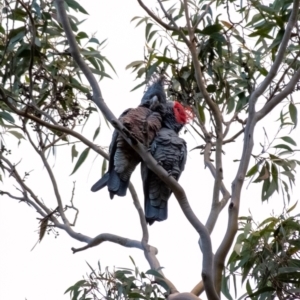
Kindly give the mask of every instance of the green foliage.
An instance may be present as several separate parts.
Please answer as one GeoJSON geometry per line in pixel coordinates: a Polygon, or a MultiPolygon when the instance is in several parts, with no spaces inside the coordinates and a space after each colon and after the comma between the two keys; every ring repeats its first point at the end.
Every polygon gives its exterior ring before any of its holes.
{"type": "Polygon", "coordinates": [[[257,155],[253,155],[256,163],[249,170],[246,175],[247,177],[251,177],[251,182],[253,179],[253,183],[263,183],[262,188],[262,201],[268,200],[273,195],[275,191],[280,192],[284,198],[290,201],[290,191],[295,183],[296,166],[300,165],[300,161],[293,158],[291,155],[296,149],[292,146],[297,146],[296,142],[289,136],[285,136],[277,137],[282,130],[286,125],[283,124],[271,142],[265,130],[265,143],[261,144],[262,148],[261,152],[257,155]]]}
{"type": "MultiPolygon", "coordinates": [[[[253,91],[268,74],[269,66],[273,63],[284,33],[291,12],[292,0],[276,0],[267,6],[259,2],[251,1],[238,5],[233,1],[218,1],[216,8],[207,10],[205,17],[201,17],[208,5],[201,0],[196,6],[189,3],[190,22],[195,30],[195,39],[197,44],[198,58],[208,93],[223,114],[223,120],[227,120],[237,128],[246,123],[249,110],[248,101],[253,91]]],[[[187,48],[184,37],[188,37],[183,3],[175,1],[167,1],[172,3],[164,3],[165,9],[170,18],[170,25],[174,26],[174,21],[181,26],[179,30],[165,32],[163,28],[148,17],[135,17],[131,20],[138,26],[145,25],[145,34],[147,45],[147,54],[144,61],[139,60],[127,65],[137,74],[137,78],[150,78],[153,73],[159,72],[167,73],[168,96],[194,108],[198,120],[191,126],[197,135],[207,143],[208,137],[200,131],[202,124],[211,124],[215,126],[212,112],[200,90],[196,81],[193,61],[190,52],[187,48]]],[[[272,142],[267,141],[259,155],[253,155],[254,161],[248,172],[247,177],[254,176],[251,181],[262,184],[261,201],[267,200],[276,192],[282,192],[283,196],[290,200],[290,191],[295,182],[295,166],[300,162],[289,157],[295,152],[296,143],[292,138],[282,136],[280,144],[277,140],[272,142]]],[[[269,101],[286,87],[287,83],[298,69],[300,65],[299,54],[300,37],[294,33],[285,52],[285,58],[280,68],[280,72],[272,81],[268,90],[263,95],[265,102],[269,101]]],[[[297,104],[291,95],[282,109],[278,120],[280,129],[291,132],[297,125],[297,104]]],[[[201,144],[193,149],[204,149],[205,144],[201,144]]],[[[210,142],[217,142],[214,137],[209,136],[210,142]]],[[[132,90],[144,85],[144,81],[132,90]]],[[[296,85],[295,91],[300,90],[300,86],[296,85]]]]}
{"type": "MultiPolygon", "coordinates": [[[[55,146],[62,141],[71,146],[71,158],[74,163],[73,174],[83,165],[89,154],[90,148],[79,150],[66,134],[54,129],[48,129],[39,122],[28,120],[24,115],[29,114],[39,120],[56,125],[61,125],[71,130],[83,129],[91,114],[96,111],[91,102],[90,88],[82,79],[82,72],[74,62],[53,1],[47,0],[42,1],[30,0],[24,5],[22,1],[6,1],[2,8],[0,31],[0,154],[8,155],[12,152],[4,146],[6,135],[16,138],[20,142],[31,142],[30,134],[36,134],[36,151],[40,153],[55,153],[55,146]]],[[[195,30],[194,40],[207,94],[222,115],[224,141],[222,146],[225,151],[226,145],[242,135],[249,116],[249,100],[254,90],[269,73],[270,67],[277,57],[291,11],[292,0],[274,0],[267,4],[257,1],[242,2],[217,0],[214,10],[205,1],[188,1],[190,22],[195,30]]],[[[222,279],[222,292],[229,299],[233,299],[232,292],[237,293],[237,280],[239,276],[247,291],[246,295],[252,299],[270,299],[276,296],[281,299],[286,296],[299,297],[300,268],[299,215],[289,216],[295,205],[278,217],[273,215],[257,226],[251,218],[240,217],[240,232],[222,279]]],[[[145,25],[146,52],[144,57],[128,64],[126,69],[131,69],[141,81],[132,90],[144,86],[154,73],[165,73],[168,97],[192,108],[196,116],[191,128],[203,142],[194,148],[204,153],[205,146],[210,145],[211,153],[215,152],[218,141],[217,125],[212,109],[204,98],[204,92],[199,89],[195,75],[195,66],[185,41],[188,36],[183,1],[160,1],[166,8],[167,16],[157,15],[175,30],[166,30],[149,17],[135,17],[131,20],[138,26],[145,25]]],[[[252,153],[252,160],[246,176],[247,180],[261,185],[261,201],[267,201],[277,192],[282,195],[285,204],[290,201],[290,192],[294,185],[296,168],[300,162],[292,156],[297,150],[297,141],[290,136],[290,132],[296,128],[298,121],[298,100],[293,98],[295,92],[300,90],[298,83],[282,104],[277,121],[279,129],[275,137],[269,137],[265,131],[265,139],[258,154],[252,153]]],[[[169,291],[159,272],[155,270],[140,272],[134,263],[134,269],[101,270],[100,265],[83,279],[77,282],[66,291],[74,299],[165,299],[169,291]]],[[[66,0],[65,4],[70,24],[77,41],[80,53],[98,80],[111,76],[106,72],[107,65],[115,73],[114,67],[102,53],[106,40],[101,41],[81,30],[78,15],[88,13],[76,0],[66,0]]],[[[263,106],[284,90],[300,66],[300,37],[298,31],[293,31],[284,55],[284,59],[277,74],[258,102],[263,106]]],[[[39,241],[52,225],[48,216],[41,221],[39,241]]],[[[100,133],[101,123],[92,135],[94,141],[100,133]]],[[[103,176],[108,166],[104,158],[101,170],[103,176]]],[[[5,175],[5,168],[0,160],[0,171],[5,175]]]]}
{"type": "MultiPolygon", "coordinates": [[[[223,130],[226,142],[222,148],[225,152],[226,144],[234,141],[238,136],[243,134],[249,115],[249,100],[255,90],[266,77],[278,53],[291,12],[292,0],[276,0],[266,3],[251,0],[247,2],[225,1],[217,1],[216,6],[208,7],[205,1],[187,1],[189,22],[195,31],[193,38],[207,94],[222,114],[223,130]]],[[[190,127],[204,142],[192,149],[204,154],[207,145],[211,145],[212,151],[216,150],[215,146],[218,142],[218,130],[214,112],[205,99],[202,88],[201,92],[195,76],[195,63],[185,41],[190,39],[183,1],[161,1],[160,6],[155,12],[160,19],[167,24],[167,29],[148,17],[135,17],[131,20],[138,26],[145,25],[146,55],[143,61],[137,60],[128,65],[143,82],[132,89],[140,88],[154,73],[165,73],[169,97],[191,107],[195,113],[196,119],[190,127]]],[[[251,220],[242,224],[243,233],[239,235],[235,250],[228,263],[229,270],[223,275],[222,288],[223,294],[229,299],[233,299],[230,293],[237,290],[236,273],[240,269],[249,296],[254,299],[272,299],[268,296],[276,295],[280,298],[281,293],[296,295],[297,282],[299,273],[293,264],[299,259],[294,252],[288,259],[284,253],[293,249],[298,252],[297,244],[299,220],[298,216],[290,217],[284,215],[271,222],[266,228],[253,230],[251,220]],[[276,239],[271,236],[279,227],[286,235],[277,235],[276,239]],[[277,256],[281,259],[277,265],[277,256]]],[[[293,155],[298,151],[297,140],[289,136],[298,124],[298,98],[294,93],[300,90],[298,83],[293,92],[289,93],[281,104],[277,121],[278,131],[273,137],[265,131],[264,141],[258,154],[252,152],[252,158],[246,177],[249,183],[261,184],[261,201],[268,201],[277,193],[281,195],[285,204],[289,203],[292,189],[295,185],[296,168],[300,163],[293,155]]],[[[299,71],[300,63],[300,36],[294,28],[278,72],[257,102],[255,108],[256,112],[284,90],[292,77],[299,71]]],[[[299,19],[296,27],[299,27],[299,19]]]]}
{"type": "Polygon", "coordinates": [[[110,271],[107,267],[103,271],[98,261],[98,270],[93,269],[88,263],[88,265],[91,271],[84,279],[79,281],[67,289],[65,293],[69,292],[72,300],[105,299],[111,300],[116,299],[136,299],[161,300],[165,299],[165,294],[169,290],[165,288],[165,283],[163,286],[157,282],[153,280],[153,275],[155,276],[162,277],[156,270],[149,270],[146,272],[140,272],[134,263],[134,269],[117,268],[117,270],[110,271]]]}
{"type": "MultiPolygon", "coordinates": [[[[87,157],[89,153],[90,148],[88,146],[80,155],[71,174],[71,175],[75,173],[80,167],[83,164],[87,157]]],[[[71,151],[74,153],[76,152],[71,151]]]]}
{"type": "MultiPolygon", "coordinates": [[[[211,8],[205,18],[198,22],[199,16],[206,9],[206,5],[199,1],[199,6],[189,5],[192,24],[197,28],[195,37],[199,46],[198,55],[207,83],[208,91],[219,105],[226,107],[228,113],[234,112],[247,111],[248,105],[248,99],[254,87],[261,77],[266,76],[268,72],[266,68],[270,54],[275,55],[282,37],[282,30],[288,20],[292,0],[276,1],[268,7],[261,5],[256,2],[240,7],[232,3],[226,2],[225,7],[227,11],[227,21],[223,8],[217,6],[216,17],[214,17],[211,8]],[[241,20],[232,22],[230,17],[229,10],[234,10],[241,16],[241,20]],[[266,37],[275,40],[269,47],[265,41],[266,37]],[[252,43],[256,43],[256,47],[252,50],[252,43]],[[222,20],[220,20],[219,12],[222,12],[222,20]]],[[[134,62],[129,65],[140,79],[145,73],[148,78],[155,72],[162,69],[167,72],[170,78],[169,90],[171,95],[186,103],[195,103],[204,104],[203,97],[198,89],[194,75],[192,60],[188,51],[184,51],[185,45],[181,34],[175,31],[171,36],[165,34],[162,28],[152,22],[149,18],[136,17],[132,19],[137,22],[137,26],[145,23],[145,33],[148,46],[148,54],[144,62],[140,61],[134,62]]],[[[298,59],[292,63],[289,59],[299,50],[296,39],[289,47],[283,67],[288,78],[293,75],[293,70],[290,74],[286,72],[300,63],[298,59]]],[[[173,4],[167,11],[177,23],[184,22],[183,4],[173,4]]],[[[277,90],[283,88],[274,81],[277,90]]],[[[182,29],[183,34],[186,35],[186,29],[182,29]]]]}
{"type": "Polygon", "coordinates": [[[289,296],[296,300],[300,295],[300,264],[299,260],[300,250],[300,215],[289,216],[296,207],[297,203],[279,216],[273,216],[266,219],[259,224],[255,224],[252,217],[240,217],[239,229],[240,233],[237,237],[235,246],[227,264],[227,269],[223,277],[222,293],[229,299],[232,299],[229,290],[229,282],[234,280],[234,286],[237,279],[241,277],[241,282],[246,284],[247,293],[250,298],[259,300],[264,299],[272,299],[276,296],[280,299],[285,299],[289,296]]]}
{"type": "MultiPolygon", "coordinates": [[[[6,101],[0,101],[0,137],[5,144],[5,135],[13,136],[20,141],[24,139],[24,134],[36,132],[41,140],[40,145],[41,149],[48,149],[47,144],[52,143],[49,153],[55,154],[55,146],[62,140],[69,143],[68,136],[57,130],[48,129],[33,121],[29,121],[25,118],[20,118],[16,115],[15,109],[32,115],[46,122],[63,126],[72,129],[85,124],[93,112],[97,111],[90,100],[90,88],[82,80],[82,73],[71,56],[65,34],[59,20],[54,2],[49,0],[43,1],[32,0],[23,5],[22,1],[6,1],[2,8],[0,31],[0,98],[6,101]]],[[[80,31],[80,26],[83,21],[78,19],[79,14],[87,14],[86,10],[75,0],[69,0],[65,3],[70,23],[81,53],[84,59],[99,81],[104,77],[111,77],[106,71],[107,64],[114,71],[113,67],[107,58],[101,53],[105,40],[101,42],[93,36],[89,36],[86,32],[80,31]]],[[[88,153],[87,149],[82,153],[73,170],[72,174],[82,165],[88,153]]],[[[78,154],[73,144],[71,155],[73,160],[78,154]]],[[[95,132],[94,139],[98,135],[100,128],[95,132]]]]}

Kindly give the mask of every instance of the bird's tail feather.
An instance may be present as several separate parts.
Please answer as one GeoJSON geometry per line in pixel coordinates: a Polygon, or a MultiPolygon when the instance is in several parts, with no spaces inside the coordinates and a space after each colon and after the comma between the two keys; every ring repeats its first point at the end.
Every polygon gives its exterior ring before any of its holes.
{"type": "Polygon", "coordinates": [[[145,201],[145,214],[146,222],[150,224],[148,225],[152,225],[155,221],[163,221],[167,219],[168,215],[167,201],[163,201],[160,206],[154,206],[151,204],[151,200],[148,198],[146,198],[145,201]]]}
{"type": "Polygon", "coordinates": [[[114,195],[123,196],[125,196],[129,185],[129,180],[125,181],[121,180],[120,176],[115,170],[111,170],[110,172],[110,176],[107,184],[109,192],[110,192],[110,198],[113,199],[114,195]]]}
{"type": "Polygon", "coordinates": [[[107,185],[108,181],[110,176],[108,172],[99,180],[91,187],[91,191],[94,192],[95,192],[101,189],[107,185]]]}
{"type": "Polygon", "coordinates": [[[121,179],[120,184],[117,194],[119,196],[125,196],[129,185],[129,180],[126,181],[122,181],[121,179]]]}
{"type": "Polygon", "coordinates": [[[129,185],[129,180],[125,181],[121,180],[119,174],[114,170],[110,170],[112,171],[108,172],[99,180],[92,186],[91,191],[95,192],[101,189],[106,186],[107,186],[110,194],[110,198],[113,199],[114,195],[123,196],[125,196],[129,185]]]}

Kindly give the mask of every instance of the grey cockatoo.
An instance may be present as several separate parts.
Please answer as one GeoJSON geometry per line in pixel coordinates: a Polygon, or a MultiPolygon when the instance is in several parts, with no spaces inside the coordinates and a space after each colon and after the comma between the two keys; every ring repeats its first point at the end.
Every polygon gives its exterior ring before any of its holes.
{"type": "MultiPolygon", "coordinates": [[[[166,96],[163,87],[163,78],[161,77],[155,80],[149,87],[143,96],[140,106],[134,109],[127,109],[119,118],[120,122],[142,143],[150,144],[161,127],[161,122],[164,108],[161,104],[166,103],[166,96]]],[[[110,194],[111,200],[116,195],[121,196],[125,196],[129,183],[130,178],[137,165],[141,162],[141,158],[123,138],[117,131],[114,131],[111,143],[109,149],[110,154],[109,167],[107,173],[98,181],[92,186],[91,190],[95,192],[107,186],[110,194]]]]}
{"type": "Polygon", "coordinates": [[[154,99],[160,103],[163,104],[167,103],[166,96],[164,89],[164,77],[162,76],[158,77],[160,78],[154,79],[153,83],[148,87],[141,100],[141,103],[142,105],[150,102],[153,102],[154,99]]]}
{"type": "MultiPolygon", "coordinates": [[[[140,156],[135,152],[118,131],[114,131],[109,149],[110,155],[108,170],[103,177],[92,186],[91,190],[95,192],[107,185],[111,200],[116,195],[121,196],[125,196],[129,183],[130,178],[132,173],[141,160],[140,156]]],[[[145,138],[144,131],[145,122],[147,122],[148,131],[147,133],[147,137],[149,144],[152,141],[161,127],[161,116],[159,112],[151,110],[152,109],[142,106],[140,106],[134,109],[128,109],[120,116],[119,120],[133,135],[136,139],[143,143],[145,138]]]]}
{"type": "MultiPolygon", "coordinates": [[[[178,136],[179,132],[192,116],[191,112],[176,101],[172,102],[170,101],[165,104],[165,113],[162,122],[162,127],[152,142],[150,150],[152,155],[163,168],[172,176],[177,180],[178,180],[185,166],[187,155],[187,151],[186,142],[178,136]]],[[[142,162],[141,167],[141,173],[143,182],[144,198],[144,206],[146,221],[151,225],[156,221],[162,221],[167,219],[168,212],[167,207],[169,197],[170,198],[172,191],[165,183],[142,162]]]]}

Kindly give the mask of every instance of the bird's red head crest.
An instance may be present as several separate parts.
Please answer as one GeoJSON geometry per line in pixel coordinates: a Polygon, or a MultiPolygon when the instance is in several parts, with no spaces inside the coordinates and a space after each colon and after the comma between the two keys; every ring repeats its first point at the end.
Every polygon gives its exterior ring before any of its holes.
{"type": "Polygon", "coordinates": [[[176,101],[174,101],[174,105],[173,108],[176,121],[180,124],[182,124],[184,125],[194,118],[194,114],[191,108],[189,107],[184,107],[183,105],[176,101]]]}

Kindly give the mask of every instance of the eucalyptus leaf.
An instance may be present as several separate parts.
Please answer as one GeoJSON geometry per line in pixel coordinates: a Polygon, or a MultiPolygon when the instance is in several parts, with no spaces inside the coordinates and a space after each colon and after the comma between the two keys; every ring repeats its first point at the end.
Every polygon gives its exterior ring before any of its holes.
{"type": "Polygon", "coordinates": [[[83,164],[87,157],[89,153],[90,149],[88,146],[80,155],[71,174],[70,175],[74,174],[81,166],[83,164]]]}

